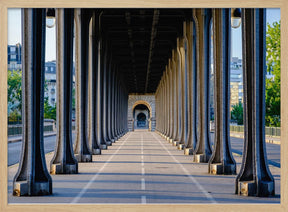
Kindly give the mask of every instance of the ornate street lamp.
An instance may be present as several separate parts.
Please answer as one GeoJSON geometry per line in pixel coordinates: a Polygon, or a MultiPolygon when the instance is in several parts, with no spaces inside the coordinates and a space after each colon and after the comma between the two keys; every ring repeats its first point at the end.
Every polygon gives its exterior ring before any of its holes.
{"type": "Polygon", "coordinates": [[[234,28],[238,28],[240,26],[241,22],[241,10],[238,8],[232,8],[231,11],[231,27],[234,28]]]}
{"type": "Polygon", "coordinates": [[[51,8],[48,8],[46,14],[46,27],[51,28],[53,28],[55,25],[55,9],[51,8]]]}

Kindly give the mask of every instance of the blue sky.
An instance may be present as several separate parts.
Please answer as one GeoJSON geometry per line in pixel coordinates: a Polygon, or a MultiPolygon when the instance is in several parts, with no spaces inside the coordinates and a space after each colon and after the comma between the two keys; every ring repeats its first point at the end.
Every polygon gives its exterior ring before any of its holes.
{"type": "MultiPolygon", "coordinates": [[[[232,28],[231,34],[232,52],[232,56],[235,57],[242,58],[242,44],[241,35],[242,37],[241,30],[241,25],[239,28],[235,29],[232,28]]],[[[280,21],[280,17],[281,17],[280,13],[280,9],[268,8],[266,11],[266,22],[272,24],[273,22],[280,21]]]]}
{"type": "MultiPolygon", "coordinates": [[[[19,9],[8,9],[8,43],[9,45],[13,45],[17,43],[21,43],[21,10],[19,9]]],[[[55,31],[55,27],[53,28],[46,28],[46,61],[48,61],[55,60],[56,56],[56,48],[55,31]]],[[[232,55],[230,56],[242,58],[242,52],[241,31],[241,27],[237,28],[239,29],[232,29],[232,55]]],[[[272,23],[280,20],[280,9],[267,9],[267,14],[266,18],[267,23],[272,23]]]]}

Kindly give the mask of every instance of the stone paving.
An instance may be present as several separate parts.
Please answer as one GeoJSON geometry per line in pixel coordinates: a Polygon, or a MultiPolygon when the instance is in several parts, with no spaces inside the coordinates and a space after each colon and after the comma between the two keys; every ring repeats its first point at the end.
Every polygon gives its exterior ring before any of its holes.
{"type": "MultiPolygon", "coordinates": [[[[155,132],[137,131],[128,133],[106,150],[102,150],[102,155],[93,155],[93,163],[79,163],[79,174],[75,175],[53,175],[53,195],[49,196],[35,197],[12,197],[12,184],[13,178],[18,168],[18,164],[8,167],[9,180],[8,185],[8,203],[93,203],[111,204],[115,203],[134,204],[156,204],[160,203],[169,204],[177,204],[182,203],[186,204],[237,203],[257,203],[261,204],[266,203],[280,203],[280,168],[273,166],[269,166],[275,180],[275,184],[276,196],[268,198],[248,197],[239,196],[234,194],[235,184],[235,175],[231,176],[213,176],[208,174],[207,164],[198,164],[192,163],[192,156],[185,156],[182,151],[178,150],[155,132]]],[[[241,159],[240,155],[234,155],[237,165],[237,171],[240,171],[241,159]]],[[[48,165],[54,153],[47,153],[46,160],[48,165]]]]}

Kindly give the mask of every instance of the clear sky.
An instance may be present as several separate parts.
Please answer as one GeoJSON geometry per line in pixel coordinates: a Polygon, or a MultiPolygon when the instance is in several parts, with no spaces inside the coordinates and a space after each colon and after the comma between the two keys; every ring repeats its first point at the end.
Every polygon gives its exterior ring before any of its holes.
{"type": "MultiPolygon", "coordinates": [[[[17,43],[21,43],[21,10],[19,9],[8,9],[8,44],[10,45],[14,45],[17,43]]],[[[55,31],[55,27],[51,28],[46,28],[46,61],[48,61],[55,60],[56,56],[56,48],[55,31]]],[[[241,27],[237,28],[239,29],[232,29],[232,55],[230,56],[242,58],[242,52],[241,27]]],[[[267,14],[266,18],[267,23],[272,23],[280,20],[280,9],[267,9],[267,14]]]]}

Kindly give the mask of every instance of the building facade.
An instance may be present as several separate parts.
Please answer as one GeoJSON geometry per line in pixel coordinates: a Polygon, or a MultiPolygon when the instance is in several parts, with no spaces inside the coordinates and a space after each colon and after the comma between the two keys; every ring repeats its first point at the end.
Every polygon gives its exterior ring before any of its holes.
{"type": "Polygon", "coordinates": [[[19,44],[13,45],[8,45],[7,47],[8,55],[7,53],[8,61],[8,70],[21,70],[21,44],[17,43],[19,44]]]}
{"type": "Polygon", "coordinates": [[[56,102],[57,91],[56,88],[56,61],[50,61],[45,63],[45,76],[46,86],[47,86],[45,90],[45,97],[48,97],[48,101],[50,105],[55,106],[56,102]]]}
{"type": "Polygon", "coordinates": [[[236,105],[238,103],[243,103],[243,78],[242,63],[242,59],[240,59],[237,57],[232,57],[230,67],[230,110],[232,110],[232,106],[236,105]]]}

